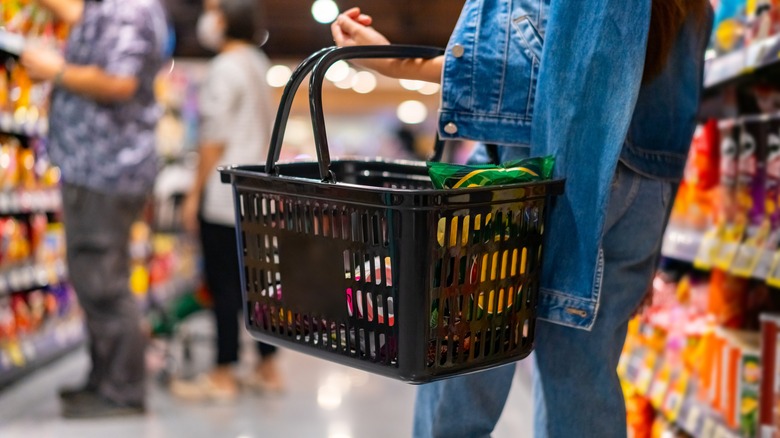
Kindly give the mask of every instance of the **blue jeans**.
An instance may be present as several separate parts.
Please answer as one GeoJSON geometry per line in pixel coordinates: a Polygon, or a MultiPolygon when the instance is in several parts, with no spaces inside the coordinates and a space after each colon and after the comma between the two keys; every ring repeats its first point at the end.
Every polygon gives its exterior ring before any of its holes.
{"type": "MultiPolygon", "coordinates": [[[[627,436],[625,406],[616,369],[625,339],[628,321],[650,288],[657,262],[663,233],[675,190],[675,184],[648,178],[619,163],[612,186],[602,247],[603,255],[603,286],[595,324],[589,332],[539,320],[536,327],[534,384],[535,420],[534,428],[536,438],[606,438],[627,436]]],[[[508,396],[515,368],[514,364],[482,372],[423,385],[418,388],[415,410],[414,437],[488,437],[499,419],[508,396]]],[[[505,161],[526,153],[524,148],[500,148],[500,159],[505,161]]],[[[471,161],[484,161],[484,151],[477,150],[471,161]]]]}

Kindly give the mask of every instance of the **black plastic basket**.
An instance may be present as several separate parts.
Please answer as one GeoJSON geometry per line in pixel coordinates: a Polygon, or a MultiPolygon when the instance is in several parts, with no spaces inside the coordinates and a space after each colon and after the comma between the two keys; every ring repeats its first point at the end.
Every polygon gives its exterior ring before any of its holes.
{"type": "Polygon", "coordinates": [[[356,368],[413,383],[421,383],[502,365],[528,356],[533,346],[545,207],[549,197],[563,192],[563,181],[451,190],[433,190],[424,162],[330,161],[321,102],[322,80],[329,66],[338,60],[356,58],[429,58],[442,53],[437,47],[391,46],[328,48],[312,55],[297,68],[286,87],[276,120],[266,166],[238,166],[221,169],[223,182],[233,183],[246,324],[254,338],[356,368]],[[296,89],[311,71],[309,96],[318,162],[277,164],[287,119],[296,89]]]}

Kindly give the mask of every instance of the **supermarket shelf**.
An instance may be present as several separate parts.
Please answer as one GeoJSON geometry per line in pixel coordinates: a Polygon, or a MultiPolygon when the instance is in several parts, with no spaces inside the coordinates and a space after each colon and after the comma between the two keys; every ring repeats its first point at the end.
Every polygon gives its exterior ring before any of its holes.
{"type": "Polygon", "coordinates": [[[66,319],[48,324],[44,330],[28,337],[15,342],[0,343],[0,388],[7,386],[27,374],[47,364],[82,345],[85,339],[85,335],[83,323],[80,317],[73,316],[66,319]]]}
{"type": "Polygon", "coordinates": [[[0,51],[18,57],[23,52],[26,42],[25,36],[4,30],[0,30],[0,51]]]}
{"type": "Polygon", "coordinates": [[[732,430],[725,425],[721,417],[710,408],[688,396],[684,399],[680,415],[675,424],[688,434],[696,438],[742,438],[738,432],[732,430]]]}
{"type": "Polygon", "coordinates": [[[17,136],[32,137],[43,137],[47,135],[48,129],[48,120],[44,118],[27,118],[25,115],[25,119],[21,120],[13,114],[5,112],[0,113],[0,132],[17,136]]]}
{"type": "Polygon", "coordinates": [[[67,268],[64,260],[60,260],[56,262],[48,264],[28,263],[11,267],[0,271],[0,296],[9,294],[18,291],[22,291],[38,289],[58,282],[67,277],[67,268]]]}
{"type": "Polygon", "coordinates": [[[61,196],[58,189],[54,188],[50,189],[28,190],[16,190],[0,191],[0,216],[27,213],[44,213],[55,212],[59,210],[61,206],[61,196]]]}
{"type": "MultiPolygon", "coordinates": [[[[694,264],[697,256],[698,250],[702,243],[704,235],[701,231],[695,230],[685,230],[672,227],[668,227],[665,233],[662,245],[662,255],[667,258],[694,264]]],[[[754,270],[749,277],[756,280],[765,281],[769,280],[770,272],[775,254],[772,252],[764,252],[761,256],[754,270]]],[[[730,272],[734,275],[742,277],[748,277],[744,273],[730,272]]]]}
{"type": "Polygon", "coordinates": [[[778,49],[780,45],[780,35],[775,35],[751,46],[707,61],[705,65],[704,80],[704,86],[707,91],[711,91],[722,86],[745,77],[757,71],[776,66],[780,66],[780,53],[778,49]]]}
{"type": "Polygon", "coordinates": [[[704,234],[697,230],[696,231],[679,229],[669,226],[665,232],[662,244],[662,255],[665,257],[686,262],[693,263],[695,259],[704,234]]]}
{"type": "Polygon", "coordinates": [[[695,398],[695,382],[689,383],[684,393],[677,396],[671,396],[671,382],[664,382],[658,378],[657,372],[661,368],[659,363],[654,369],[649,369],[645,366],[647,354],[656,354],[645,348],[637,348],[627,357],[621,358],[621,362],[625,362],[621,380],[643,396],[650,399],[656,412],[664,416],[668,421],[681,429],[687,434],[695,438],[741,438],[739,433],[729,428],[721,415],[695,398]],[[660,394],[664,400],[664,406],[658,405],[656,397],[660,394]],[[671,415],[669,411],[676,411],[676,415],[671,415]]]}

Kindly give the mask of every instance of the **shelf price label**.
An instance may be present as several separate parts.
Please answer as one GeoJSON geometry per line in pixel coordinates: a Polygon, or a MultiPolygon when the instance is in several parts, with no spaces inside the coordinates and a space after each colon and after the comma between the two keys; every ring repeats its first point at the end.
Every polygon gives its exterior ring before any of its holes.
{"type": "Polygon", "coordinates": [[[717,256],[721,251],[722,241],[720,237],[722,233],[721,228],[717,227],[706,232],[702,239],[694,260],[695,267],[699,269],[708,270],[714,266],[717,256]]]}
{"type": "Polygon", "coordinates": [[[715,438],[716,428],[717,425],[711,417],[705,416],[702,423],[702,427],[699,436],[703,438],[715,438]]]}
{"type": "Polygon", "coordinates": [[[751,278],[755,273],[763,253],[762,248],[750,242],[746,242],[739,247],[730,268],[730,272],[735,275],[745,278],[751,278]]]}
{"type": "Polygon", "coordinates": [[[20,367],[24,366],[26,362],[24,354],[22,350],[17,342],[12,342],[7,345],[6,352],[12,365],[16,367],[20,367]]]}
{"type": "Polygon", "coordinates": [[[691,404],[685,421],[682,425],[687,432],[694,433],[699,430],[699,426],[701,422],[702,417],[702,413],[699,407],[693,404],[691,404]]]}
{"type": "Polygon", "coordinates": [[[776,288],[780,287],[780,251],[774,253],[771,266],[767,277],[766,281],[768,285],[776,288]]]}

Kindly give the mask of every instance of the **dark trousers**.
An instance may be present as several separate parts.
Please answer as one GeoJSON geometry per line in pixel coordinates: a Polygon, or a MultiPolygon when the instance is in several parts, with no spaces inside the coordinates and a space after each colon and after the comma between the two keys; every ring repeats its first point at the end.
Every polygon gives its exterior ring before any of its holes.
{"type": "MultiPolygon", "coordinates": [[[[206,284],[212,295],[217,332],[217,365],[224,365],[238,362],[239,344],[239,322],[237,315],[242,309],[242,299],[240,279],[240,268],[237,251],[236,229],[232,227],[207,222],[200,219],[200,233],[206,284]]],[[[261,357],[267,357],[276,352],[276,347],[271,345],[258,342],[257,347],[261,357]]]]}
{"type": "Polygon", "coordinates": [[[85,315],[92,365],[87,384],[105,397],[119,403],[130,404],[143,404],[145,392],[145,337],[142,332],[139,306],[129,289],[129,265],[128,242],[131,225],[137,219],[145,204],[145,196],[107,194],[64,183],[62,189],[63,209],[67,248],[67,260],[70,279],[85,315]]]}

